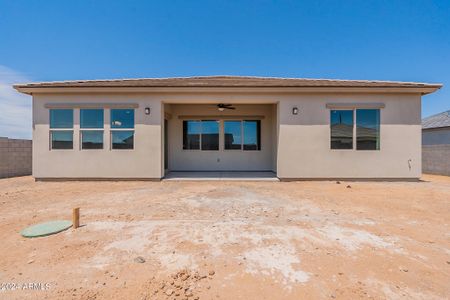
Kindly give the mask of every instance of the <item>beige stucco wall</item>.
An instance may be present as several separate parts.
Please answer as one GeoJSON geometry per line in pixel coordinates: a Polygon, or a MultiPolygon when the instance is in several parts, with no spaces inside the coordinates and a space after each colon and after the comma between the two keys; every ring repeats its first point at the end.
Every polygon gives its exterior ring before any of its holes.
{"type": "MultiPolygon", "coordinates": [[[[164,175],[163,135],[164,103],[169,104],[172,116],[169,133],[171,140],[170,158],[171,169],[193,169],[199,170],[212,169],[276,169],[279,178],[419,178],[421,174],[421,122],[420,118],[421,98],[419,94],[373,94],[362,93],[352,94],[334,93],[216,92],[195,92],[167,93],[148,93],[110,94],[106,93],[54,94],[35,94],[33,102],[34,129],[33,134],[33,175],[38,178],[158,178],[164,175]],[[259,155],[243,153],[241,159],[225,152],[221,153],[221,165],[217,165],[217,153],[209,154],[199,151],[190,154],[182,151],[182,133],[181,120],[177,120],[176,113],[183,108],[185,115],[190,111],[201,114],[192,104],[213,104],[216,103],[249,104],[260,104],[250,110],[252,115],[258,114],[255,110],[262,110],[267,117],[263,121],[262,133],[264,150],[259,155]],[[49,114],[44,105],[51,102],[108,103],[139,103],[136,114],[135,150],[110,150],[108,129],[109,125],[109,113],[105,113],[105,150],[79,150],[79,112],[75,116],[75,127],[74,150],[49,150],[49,114]],[[381,151],[330,150],[330,141],[329,110],[326,103],[384,103],[386,107],[381,109],[381,151]],[[297,116],[292,115],[292,109],[295,105],[301,110],[297,116]],[[152,108],[152,113],[148,116],[143,113],[147,106],[152,108]]],[[[235,113],[242,116],[244,110],[235,113]]]]}
{"type": "Polygon", "coordinates": [[[278,154],[278,177],[283,178],[419,178],[421,174],[421,99],[420,95],[396,94],[341,94],[337,95],[329,94],[317,95],[294,95],[284,98],[279,104],[279,116],[280,120],[278,154]],[[342,103],[383,103],[386,107],[381,109],[380,116],[381,121],[380,130],[380,151],[330,150],[330,112],[326,107],[326,103],[342,103]],[[291,115],[291,110],[295,105],[301,110],[298,116],[291,115]]]}
{"type": "Polygon", "coordinates": [[[33,98],[33,176],[37,178],[158,178],[162,177],[161,168],[161,101],[148,95],[136,94],[131,95],[121,94],[73,94],[69,95],[45,94],[37,94],[33,98]],[[81,150],[79,132],[79,109],[75,109],[74,118],[74,150],[49,150],[49,109],[45,108],[45,104],[56,103],[128,103],[136,103],[140,106],[135,110],[135,133],[133,150],[110,150],[109,120],[110,118],[109,109],[105,109],[104,150],[81,150]],[[145,115],[144,108],[150,106],[152,111],[150,115],[145,115]]]}
{"type": "MultiPolygon", "coordinates": [[[[169,169],[179,171],[189,171],[193,170],[210,171],[226,171],[230,170],[249,171],[266,171],[274,169],[273,163],[274,151],[272,134],[273,126],[272,112],[274,105],[268,104],[259,104],[235,105],[236,110],[226,110],[219,113],[215,104],[166,104],[167,111],[171,111],[171,117],[168,122],[169,128],[169,169]],[[249,116],[247,119],[252,119],[251,116],[262,116],[261,123],[261,151],[228,150],[224,150],[223,131],[223,117],[229,117],[231,116],[249,116]],[[202,116],[214,114],[220,122],[219,147],[219,151],[183,150],[183,120],[179,117],[188,116],[202,116]]],[[[245,119],[240,117],[237,119],[245,119]]]]}

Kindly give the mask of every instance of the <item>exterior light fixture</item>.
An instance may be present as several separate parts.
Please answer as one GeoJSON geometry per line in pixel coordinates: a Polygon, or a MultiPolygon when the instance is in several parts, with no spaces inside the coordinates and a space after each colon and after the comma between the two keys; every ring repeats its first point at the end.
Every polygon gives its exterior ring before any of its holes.
{"type": "Polygon", "coordinates": [[[293,107],[292,110],[292,114],[294,115],[298,115],[298,111],[299,111],[297,107],[293,107]]]}
{"type": "Polygon", "coordinates": [[[145,109],[145,113],[146,115],[150,115],[151,109],[150,111],[150,107],[146,107],[145,109]]]}
{"type": "Polygon", "coordinates": [[[219,107],[218,110],[218,111],[223,112],[224,110],[224,108],[223,107],[219,107]]]}

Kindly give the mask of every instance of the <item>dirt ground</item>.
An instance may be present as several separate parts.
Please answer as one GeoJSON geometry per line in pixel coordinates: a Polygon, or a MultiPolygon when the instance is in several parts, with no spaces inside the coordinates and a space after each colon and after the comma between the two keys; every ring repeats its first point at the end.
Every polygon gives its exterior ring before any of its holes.
{"type": "Polygon", "coordinates": [[[0,179],[0,267],[1,299],[315,299],[450,299],[450,177],[426,176],[419,182],[219,182],[36,182],[30,177],[0,179]],[[20,231],[27,226],[45,221],[71,218],[71,209],[81,206],[81,228],[42,238],[28,239],[21,237],[20,231]]]}

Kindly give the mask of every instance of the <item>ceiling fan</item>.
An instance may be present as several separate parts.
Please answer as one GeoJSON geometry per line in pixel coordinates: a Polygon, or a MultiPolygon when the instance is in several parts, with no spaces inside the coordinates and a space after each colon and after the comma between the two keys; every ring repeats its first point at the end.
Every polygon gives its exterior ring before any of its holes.
{"type": "Polygon", "coordinates": [[[218,110],[222,112],[223,111],[226,109],[228,109],[235,110],[236,108],[231,105],[233,104],[225,104],[219,103],[221,104],[217,104],[218,110]]]}

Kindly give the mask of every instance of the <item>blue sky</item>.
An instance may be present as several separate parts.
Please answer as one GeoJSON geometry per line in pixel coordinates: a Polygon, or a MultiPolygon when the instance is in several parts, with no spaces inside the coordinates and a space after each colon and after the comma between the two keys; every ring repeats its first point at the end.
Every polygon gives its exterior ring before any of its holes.
{"type": "Polygon", "coordinates": [[[8,89],[11,83],[19,81],[37,81],[83,79],[209,75],[247,75],[293,77],[394,80],[444,83],[445,87],[435,94],[423,97],[423,117],[450,109],[450,1],[261,1],[49,1],[0,1],[0,110],[13,113],[0,116],[0,136],[29,137],[31,131],[29,98],[17,95],[8,89]]]}

